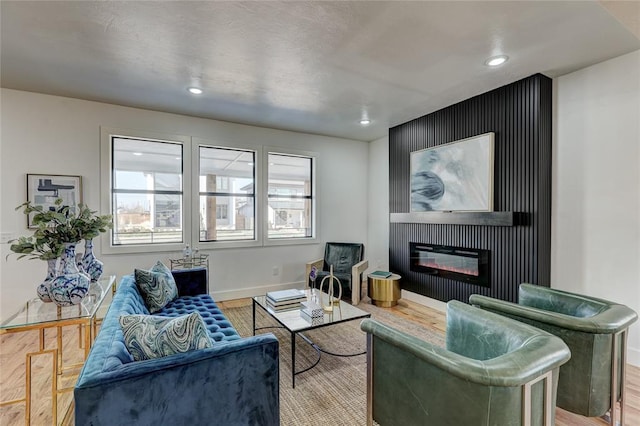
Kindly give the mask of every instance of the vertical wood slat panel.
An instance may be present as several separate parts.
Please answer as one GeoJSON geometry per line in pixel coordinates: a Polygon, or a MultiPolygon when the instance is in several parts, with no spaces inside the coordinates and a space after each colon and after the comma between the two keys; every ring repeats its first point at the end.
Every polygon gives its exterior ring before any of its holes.
{"type": "Polygon", "coordinates": [[[493,131],[495,136],[494,177],[494,210],[499,211],[516,211],[523,220],[522,224],[511,227],[456,225],[390,223],[390,269],[403,276],[401,288],[443,301],[455,299],[467,302],[470,294],[477,293],[512,301],[517,301],[517,286],[524,281],[550,286],[551,208],[551,79],[539,74],[530,77],[475,97],[395,127],[389,130],[389,187],[390,213],[410,212],[410,152],[493,131]],[[409,270],[409,245],[411,241],[491,250],[491,288],[486,288],[409,270]]]}

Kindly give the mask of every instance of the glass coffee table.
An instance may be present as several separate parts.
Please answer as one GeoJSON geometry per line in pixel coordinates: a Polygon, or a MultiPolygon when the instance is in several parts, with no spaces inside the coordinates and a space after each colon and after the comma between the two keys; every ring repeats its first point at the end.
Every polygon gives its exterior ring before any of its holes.
{"type": "MultiPolygon", "coordinates": [[[[350,354],[338,354],[324,350],[303,334],[303,332],[312,330],[354,320],[369,318],[371,314],[347,303],[341,300],[333,306],[333,312],[323,312],[323,317],[314,319],[313,322],[307,317],[302,316],[300,309],[285,311],[274,311],[271,307],[267,305],[266,296],[257,296],[253,298],[252,310],[253,326],[253,335],[255,335],[257,330],[273,328],[284,328],[290,333],[291,341],[291,359],[292,387],[295,388],[295,379],[296,375],[301,374],[313,368],[320,362],[321,354],[324,353],[332,356],[349,357],[367,354],[366,351],[350,354]],[[298,335],[310,345],[317,352],[318,356],[317,360],[310,366],[299,371],[295,371],[296,335],[298,335]],[[261,308],[268,316],[272,318],[280,324],[280,326],[266,326],[256,328],[256,307],[261,308]]],[[[323,293],[320,300],[324,300],[328,305],[328,295],[323,293]]],[[[310,300],[310,290],[306,290],[307,300],[310,300]]]]}

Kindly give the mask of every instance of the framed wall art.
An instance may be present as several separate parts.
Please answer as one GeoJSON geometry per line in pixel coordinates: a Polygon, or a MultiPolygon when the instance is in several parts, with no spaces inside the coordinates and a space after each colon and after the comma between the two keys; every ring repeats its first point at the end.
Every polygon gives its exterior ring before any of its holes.
{"type": "MultiPolygon", "coordinates": [[[[81,176],[56,175],[32,174],[27,174],[27,199],[35,206],[41,206],[46,210],[52,210],[56,209],[55,202],[59,198],[63,200],[62,205],[68,205],[73,213],[77,208],[77,204],[82,202],[82,180],[81,176]]],[[[28,228],[34,228],[32,221],[33,213],[27,216],[27,222],[28,228]]]]}
{"type": "Polygon", "coordinates": [[[417,151],[411,152],[410,162],[411,212],[440,211],[493,211],[493,176],[494,154],[494,132],[480,135],[417,151]]]}

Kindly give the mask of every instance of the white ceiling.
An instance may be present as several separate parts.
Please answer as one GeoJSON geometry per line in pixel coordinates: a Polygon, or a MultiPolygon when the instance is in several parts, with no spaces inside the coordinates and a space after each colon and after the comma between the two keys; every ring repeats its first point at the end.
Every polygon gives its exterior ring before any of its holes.
{"type": "Polygon", "coordinates": [[[57,2],[1,1],[1,87],[65,96],[269,127],[370,141],[386,135],[388,128],[538,72],[555,77],[640,48],[640,2],[540,1],[403,2],[399,1],[216,2],[68,1],[57,2]],[[486,58],[498,54],[507,54],[511,60],[495,70],[484,65],[486,58]],[[206,93],[196,97],[186,92],[187,86],[201,86],[206,93]],[[373,121],[368,127],[358,124],[364,114],[373,121]]]}

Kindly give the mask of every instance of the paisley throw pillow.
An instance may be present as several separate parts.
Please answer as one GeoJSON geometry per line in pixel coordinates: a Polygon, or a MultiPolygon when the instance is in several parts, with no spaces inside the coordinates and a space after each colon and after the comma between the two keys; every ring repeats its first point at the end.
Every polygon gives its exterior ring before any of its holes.
{"type": "Polygon", "coordinates": [[[148,271],[139,269],[135,269],[135,282],[150,313],[156,312],[160,310],[171,301],[178,297],[178,290],[174,279],[169,269],[159,261],[148,271]]]}
{"type": "Polygon", "coordinates": [[[212,347],[212,343],[201,315],[197,311],[190,314],[174,318],[148,315],[121,315],[119,320],[124,336],[125,344],[135,361],[147,360],[190,351],[212,347]]]}

